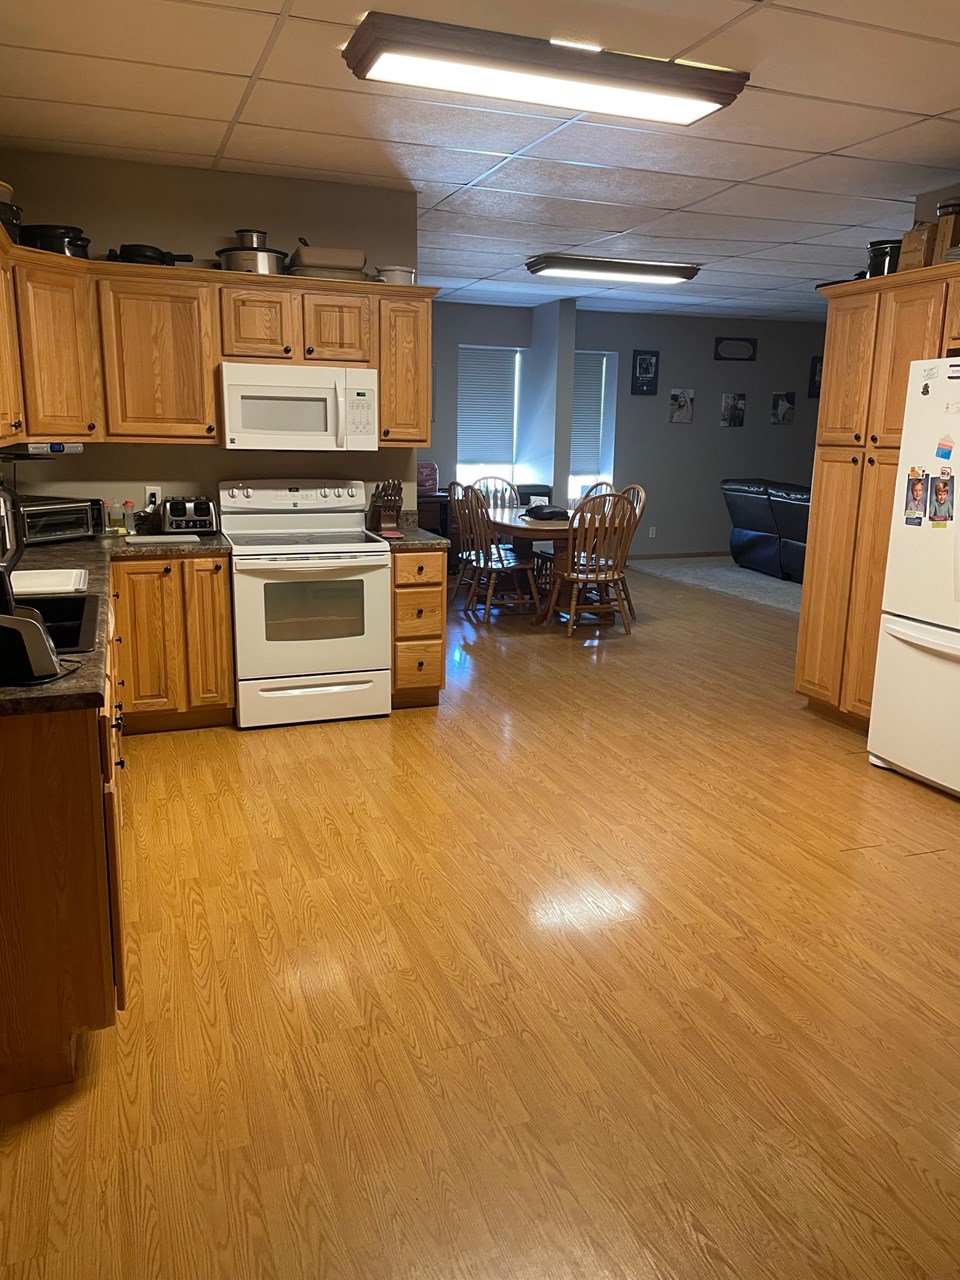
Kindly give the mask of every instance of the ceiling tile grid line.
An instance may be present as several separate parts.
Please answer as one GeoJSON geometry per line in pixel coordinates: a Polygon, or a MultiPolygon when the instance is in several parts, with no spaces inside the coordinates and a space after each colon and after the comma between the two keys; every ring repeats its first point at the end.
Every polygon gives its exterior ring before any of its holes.
{"type": "Polygon", "coordinates": [[[260,73],[264,68],[279,37],[286,19],[294,6],[295,0],[283,0],[282,7],[274,23],[272,31],[265,41],[263,48],[233,115],[226,128],[214,160],[214,168],[224,155],[237,125],[255,88],[260,73]]]}
{"type": "Polygon", "coordinates": [[[863,18],[852,18],[836,14],[826,14],[821,11],[773,1],[765,6],[770,9],[781,10],[809,17],[813,16],[849,26],[862,27],[897,35],[908,34],[919,39],[925,39],[935,43],[946,43],[960,46],[960,34],[952,40],[941,33],[929,34],[912,29],[871,22],[863,18]]]}

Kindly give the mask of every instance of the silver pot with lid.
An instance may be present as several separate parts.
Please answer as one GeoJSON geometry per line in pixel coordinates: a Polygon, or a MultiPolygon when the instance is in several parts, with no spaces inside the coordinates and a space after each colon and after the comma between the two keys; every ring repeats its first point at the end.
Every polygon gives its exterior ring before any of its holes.
{"type": "Polygon", "coordinates": [[[217,256],[223,269],[258,274],[281,274],[285,271],[286,253],[267,247],[267,234],[264,230],[248,229],[236,229],[235,234],[239,244],[218,249],[217,256]]]}

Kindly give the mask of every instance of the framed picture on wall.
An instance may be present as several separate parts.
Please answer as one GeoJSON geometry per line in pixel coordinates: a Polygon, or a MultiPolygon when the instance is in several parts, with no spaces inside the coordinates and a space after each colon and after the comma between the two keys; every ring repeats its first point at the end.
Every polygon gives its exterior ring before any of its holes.
{"type": "Polygon", "coordinates": [[[714,361],[738,361],[753,362],[757,361],[758,339],[754,338],[726,337],[716,337],[714,348],[714,361]]]}
{"type": "Polygon", "coordinates": [[[822,355],[812,357],[811,361],[808,390],[808,397],[819,399],[821,392],[821,386],[824,357],[822,355]]]}
{"type": "Polygon", "coordinates": [[[659,351],[647,350],[634,350],[632,362],[631,395],[656,395],[658,388],[659,366],[659,351]]]}

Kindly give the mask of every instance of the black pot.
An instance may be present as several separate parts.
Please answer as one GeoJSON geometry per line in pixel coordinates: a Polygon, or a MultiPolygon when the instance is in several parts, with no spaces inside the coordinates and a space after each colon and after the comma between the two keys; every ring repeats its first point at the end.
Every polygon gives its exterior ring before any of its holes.
{"type": "Polygon", "coordinates": [[[107,256],[109,261],[118,261],[131,264],[144,265],[173,266],[177,262],[194,262],[193,255],[187,254],[175,254],[160,249],[154,246],[141,244],[122,244],[118,250],[110,249],[107,256]]]}
{"type": "Polygon", "coordinates": [[[11,203],[0,202],[0,224],[4,227],[11,241],[16,245],[20,242],[22,208],[11,203]]]}
{"type": "Polygon", "coordinates": [[[29,224],[21,227],[20,241],[22,245],[46,251],[85,259],[89,257],[88,250],[90,239],[84,236],[82,228],[49,224],[29,224]]]}
{"type": "Polygon", "coordinates": [[[898,266],[902,242],[901,238],[868,243],[868,255],[867,278],[887,275],[895,273],[898,266]]]}

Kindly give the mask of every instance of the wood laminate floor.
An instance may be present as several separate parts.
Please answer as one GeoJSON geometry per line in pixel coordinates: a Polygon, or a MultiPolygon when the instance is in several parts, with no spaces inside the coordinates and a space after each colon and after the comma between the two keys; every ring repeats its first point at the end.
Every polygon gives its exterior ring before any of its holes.
{"type": "Polygon", "coordinates": [[[4,1280],[700,1280],[925,1280],[960,1276],[960,807],[951,799],[868,765],[861,736],[811,715],[790,691],[795,619],[718,595],[644,576],[635,633],[529,629],[529,617],[451,624],[448,690],[441,707],[378,720],[241,733],[222,729],[129,740],[125,843],[130,1005],[115,1029],[81,1038],[78,1085],[0,1101],[0,1277],[4,1280]]]}

